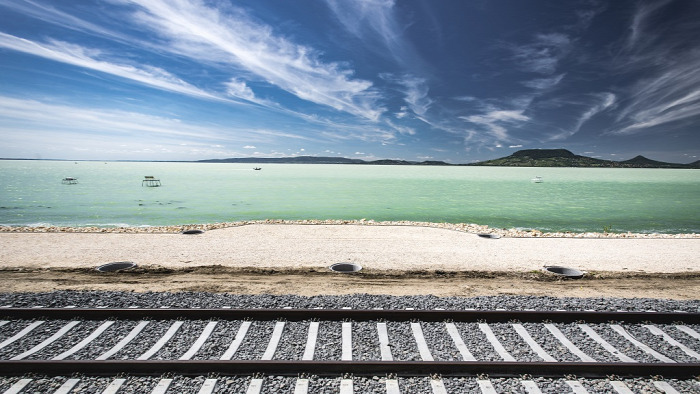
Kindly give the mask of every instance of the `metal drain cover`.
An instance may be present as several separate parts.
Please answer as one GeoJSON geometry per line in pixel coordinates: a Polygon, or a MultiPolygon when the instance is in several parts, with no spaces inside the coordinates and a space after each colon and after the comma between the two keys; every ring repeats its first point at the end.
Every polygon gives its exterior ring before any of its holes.
{"type": "Polygon", "coordinates": [[[547,272],[555,274],[561,276],[573,279],[579,279],[584,276],[584,272],[576,269],[558,266],[545,266],[544,268],[547,272]]]}
{"type": "Polygon", "coordinates": [[[101,272],[112,272],[122,270],[130,269],[136,267],[136,264],[132,262],[115,262],[111,263],[105,264],[95,268],[101,272]]]}
{"type": "Polygon", "coordinates": [[[345,273],[356,272],[361,270],[362,266],[357,264],[351,263],[336,263],[328,267],[331,271],[345,273]]]}
{"type": "Polygon", "coordinates": [[[480,237],[493,239],[497,239],[501,238],[501,236],[497,234],[485,233],[479,233],[478,236],[480,237]]]}

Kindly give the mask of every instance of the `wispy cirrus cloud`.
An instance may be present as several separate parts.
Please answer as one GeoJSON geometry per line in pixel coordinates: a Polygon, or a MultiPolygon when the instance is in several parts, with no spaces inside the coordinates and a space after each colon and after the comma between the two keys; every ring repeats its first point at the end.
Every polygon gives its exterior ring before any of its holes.
{"type": "MultiPolygon", "coordinates": [[[[319,139],[295,133],[263,128],[237,127],[226,125],[201,125],[176,118],[116,109],[93,108],[4,96],[0,96],[0,122],[3,126],[3,135],[8,145],[23,146],[30,142],[34,145],[45,145],[45,149],[64,154],[73,150],[73,146],[89,146],[94,156],[79,154],[75,158],[99,158],[114,154],[124,157],[142,154],[145,146],[160,150],[157,154],[182,154],[198,158],[225,157],[235,155],[249,156],[248,152],[213,148],[229,146],[239,146],[253,142],[265,144],[282,139],[293,141],[319,141],[319,139]],[[57,132],[63,137],[57,141],[54,137],[57,132]]],[[[243,149],[251,149],[251,145],[246,145],[243,149]]]]}
{"type": "Polygon", "coordinates": [[[554,87],[559,84],[566,74],[563,73],[549,78],[544,78],[534,79],[522,82],[524,86],[537,90],[545,90],[550,89],[554,87]]]}
{"type": "Polygon", "coordinates": [[[101,51],[61,41],[54,40],[44,43],[36,42],[0,32],[0,47],[37,56],[59,62],[102,72],[130,80],[159,89],[189,96],[212,100],[230,101],[211,93],[200,89],[190,84],[161,68],[150,66],[139,66],[123,63],[118,63],[106,60],[100,60],[107,55],[101,51]]]}
{"type": "Polygon", "coordinates": [[[618,116],[619,123],[625,126],[612,131],[613,134],[634,134],[656,126],[663,125],[700,116],[700,77],[697,72],[697,66],[700,56],[696,56],[694,60],[681,65],[677,65],[656,76],[637,83],[632,88],[630,93],[631,101],[618,116]]]}
{"type": "Polygon", "coordinates": [[[658,16],[674,3],[666,0],[640,3],[633,16],[626,42],[615,64],[619,73],[624,74],[632,72],[643,73],[644,77],[640,78],[623,92],[628,96],[617,116],[617,123],[609,132],[610,134],[627,135],[653,130],[662,125],[669,127],[694,118],[700,121],[700,76],[697,71],[697,66],[700,62],[700,50],[696,47],[688,48],[683,46],[687,39],[694,40],[700,33],[700,21],[695,18],[690,18],[682,23],[675,21],[658,22],[658,16]]]}
{"type": "Polygon", "coordinates": [[[395,0],[358,0],[354,1],[334,0],[326,0],[327,5],[334,15],[346,30],[370,46],[381,45],[374,50],[383,54],[387,50],[396,60],[405,61],[408,56],[408,45],[403,38],[402,28],[397,21],[394,8],[395,0]]]}
{"type": "Polygon", "coordinates": [[[553,141],[560,140],[570,137],[575,134],[578,133],[583,125],[597,114],[606,110],[615,104],[617,97],[614,93],[606,92],[592,95],[593,104],[589,104],[587,108],[576,121],[574,126],[570,129],[564,131],[550,137],[549,140],[553,141]]]}
{"type": "Polygon", "coordinates": [[[116,31],[85,20],[57,9],[53,6],[47,5],[37,1],[27,0],[0,0],[0,6],[31,17],[69,29],[111,38],[123,41],[129,41],[128,36],[116,31]]]}
{"type": "Polygon", "coordinates": [[[509,140],[510,138],[506,127],[504,126],[518,124],[529,121],[529,117],[523,114],[524,110],[510,110],[494,109],[483,114],[467,116],[461,116],[460,118],[466,121],[483,127],[494,137],[499,140],[509,140]]]}
{"type": "Polygon", "coordinates": [[[223,139],[225,134],[219,132],[215,129],[186,123],[176,118],[169,118],[129,111],[110,109],[87,108],[28,99],[0,96],[0,117],[4,124],[13,124],[14,129],[38,130],[42,128],[47,129],[54,129],[71,130],[78,133],[91,134],[113,134],[117,135],[136,134],[141,136],[152,135],[209,139],[223,139]]]}
{"type": "Polygon", "coordinates": [[[568,35],[561,33],[548,33],[544,34],[536,34],[532,42],[523,45],[510,47],[514,58],[523,70],[548,75],[556,71],[559,61],[569,52],[571,45],[571,39],[568,35]]]}
{"type": "Polygon", "coordinates": [[[673,0],[657,0],[659,1],[640,2],[634,15],[629,29],[630,31],[626,44],[628,48],[633,48],[639,45],[646,45],[649,41],[645,42],[649,37],[649,27],[650,20],[657,11],[670,3],[673,0]]]}
{"type": "Polygon", "coordinates": [[[433,101],[428,95],[429,89],[425,79],[414,77],[407,77],[400,81],[400,84],[404,86],[405,100],[411,110],[416,114],[420,116],[424,116],[433,102],[433,101]]]}
{"type": "Polygon", "coordinates": [[[271,27],[255,21],[241,9],[229,7],[225,11],[211,7],[201,1],[122,0],[123,4],[135,4],[139,10],[133,13],[130,21],[154,32],[164,40],[164,50],[198,60],[207,60],[231,67],[234,71],[241,70],[305,100],[375,121],[386,110],[378,104],[380,97],[370,81],[353,78],[354,71],[340,63],[321,61],[321,54],[310,47],[296,43],[274,32],[271,27]]]}

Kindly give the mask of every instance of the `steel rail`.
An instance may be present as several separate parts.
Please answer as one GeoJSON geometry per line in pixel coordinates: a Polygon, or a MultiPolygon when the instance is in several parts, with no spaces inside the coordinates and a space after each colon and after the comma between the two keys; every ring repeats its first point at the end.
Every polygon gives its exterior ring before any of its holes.
{"type": "Polygon", "coordinates": [[[169,373],[188,375],[222,374],[227,375],[254,374],[271,374],[285,376],[296,376],[300,374],[311,374],[321,376],[335,376],[345,374],[351,374],[359,376],[373,376],[387,374],[395,374],[399,376],[424,376],[434,374],[445,376],[475,376],[486,374],[490,377],[519,377],[525,374],[541,377],[563,377],[569,375],[592,378],[604,378],[611,375],[617,375],[623,377],[644,377],[661,375],[665,378],[692,378],[700,375],[700,363],[679,363],[673,364],[655,363],[527,362],[485,362],[443,361],[428,362],[420,361],[278,361],[244,360],[230,361],[208,360],[146,360],[142,361],[126,360],[65,360],[57,361],[35,360],[21,360],[17,361],[0,361],[0,370],[4,376],[23,375],[31,373],[54,376],[76,374],[95,375],[99,376],[120,374],[139,375],[159,375],[169,373]]]}
{"type": "Polygon", "coordinates": [[[486,310],[395,310],[339,309],[257,309],[197,308],[193,309],[175,308],[1,308],[0,317],[8,319],[64,319],[101,320],[117,318],[128,319],[151,319],[160,320],[183,319],[201,319],[240,320],[249,319],[265,321],[279,320],[296,321],[317,319],[327,321],[340,321],[344,320],[365,321],[381,320],[386,321],[410,321],[417,320],[429,322],[449,321],[462,322],[475,322],[479,321],[494,322],[538,322],[569,323],[579,321],[594,323],[606,323],[612,321],[631,323],[650,322],[660,324],[671,324],[677,322],[683,322],[687,324],[700,324],[700,313],[686,312],[635,312],[613,311],[526,311],[486,310]]]}

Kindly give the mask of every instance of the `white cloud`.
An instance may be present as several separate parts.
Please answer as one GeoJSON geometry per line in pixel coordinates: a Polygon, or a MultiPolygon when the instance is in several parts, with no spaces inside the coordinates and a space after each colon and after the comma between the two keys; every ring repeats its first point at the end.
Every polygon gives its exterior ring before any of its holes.
{"type": "Polygon", "coordinates": [[[103,52],[93,49],[60,41],[53,40],[48,43],[39,43],[0,32],[0,47],[33,55],[60,62],[94,70],[113,75],[163,90],[195,97],[213,100],[224,100],[222,98],[193,86],[164,70],[153,66],[145,66],[139,67],[124,63],[117,63],[98,59],[107,56],[103,52]]]}
{"type": "Polygon", "coordinates": [[[416,133],[415,129],[410,127],[395,124],[389,120],[385,122],[392,128],[401,134],[406,135],[415,135],[416,133]]]}
{"type": "Polygon", "coordinates": [[[519,145],[510,145],[507,147],[512,148],[521,148],[524,146],[521,144],[517,144],[519,145]]]}
{"type": "Polygon", "coordinates": [[[404,86],[405,101],[414,113],[420,116],[424,116],[434,101],[428,97],[429,89],[424,78],[420,78],[408,76],[398,82],[404,86]]]}
{"type": "Polygon", "coordinates": [[[530,120],[530,118],[523,114],[524,110],[492,110],[482,115],[462,116],[460,118],[468,122],[483,126],[495,137],[500,140],[508,140],[509,138],[507,130],[503,125],[516,124],[522,122],[526,122],[530,120]]]}
{"type": "MultiPolygon", "coordinates": [[[[103,157],[123,158],[138,157],[139,152],[143,152],[143,146],[158,143],[169,145],[176,151],[183,152],[188,155],[196,149],[202,149],[203,154],[202,158],[218,157],[219,153],[230,156],[235,152],[224,151],[217,153],[212,150],[211,146],[256,141],[269,143],[282,139],[313,141],[310,137],[285,132],[261,129],[237,128],[226,126],[202,126],[173,118],[113,109],[89,108],[2,96],[0,96],[0,131],[8,144],[0,148],[3,152],[10,148],[9,141],[14,141],[19,146],[41,147],[45,150],[51,150],[53,146],[88,148],[99,146],[103,149],[110,149],[115,151],[103,157]],[[127,146],[117,152],[114,148],[121,145],[127,146]]],[[[66,152],[57,152],[61,155],[53,157],[65,157],[66,152]]],[[[32,157],[35,152],[28,152],[26,157],[32,157]]],[[[246,148],[254,149],[251,144],[246,148]]],[[[156,159],[152,154],[147,157],[156,159]]]]}
{"type": "Polygon", "coordinates": [[[577,120],[573,128],[550,137],[550,140],[559,140],[567,138],[577,133],[585,123],[597,114],[609,108],[614,105],[617,99],[616,95],[612,93],[607,92],[594,95],[596,102],[588,107],[577,120]]]}
{"type": "Polygon", "coordinates": [[[224,136],[213,129],[185,123],[175,118],[167,118],[139,113],[115,110],[80,108],[67,105],[46,103],[34,100],[18,99],[0,95],[0,118],[6,126],[10,123],[31,129],[62,130],[89,133],[109,133],[129,135],[134,133],[163,135],[170,137],[220,138],[224,136]]]}
{"type": "Polygon", "coordinates": [[[245,82],[235,78],[232,78],[231,80],[225,83],[227,89],[226,91],[228,95],[246,100],[255,102],[256,98],[254,92],[247,86],[245,82]]]}
{"type": "Polygon", "coordinates": [[[0,0],[0,5],[29,16],[50,23],[72,30],[91,33],[121,41],[128,41],[127,37],[119,33],[94,23],[83,20],[72,15],[61,11],[51,6],[43,4],[33,0],[0,0]]]}
{"type": "Polygon", "coordinates": [[[641,81],[633,86],[630,92],[631,99],[626,107],[619,113],[618,120],[625,126],[612,132],[616,134],[633,134],[655,126],[666,124],[694,117],[700,116],[700,76],[697,72],[697,63],[700,59],[700,54],[696,56],[689,56],[676,64],[665,68],[663,72],[653,77],[641,81]]]}
{"type": "Polygon", "coordinates": [[[258,149],[254,146],[251,145],[247,145],[242,148],[244,149],[258,149]]]}
{"type": "Polygon", "coordinates": [[[271,27],[252,20],[243,9],[227,7],[226,12],[207,6],[201,1],[179,2],[159,0],[119,0],[140,6],[139,11],[133,14],[133,21],[154,32],[165,40],[163,49],[200,61],[205,60],[243,70],[302,99],[375,121],[386,110],[376,104],[379,98],[370,81],[353,78],[353,71],[338,63],[321,61],[319,53],[310,47],[295,43],[275,33],[271,27]]]}

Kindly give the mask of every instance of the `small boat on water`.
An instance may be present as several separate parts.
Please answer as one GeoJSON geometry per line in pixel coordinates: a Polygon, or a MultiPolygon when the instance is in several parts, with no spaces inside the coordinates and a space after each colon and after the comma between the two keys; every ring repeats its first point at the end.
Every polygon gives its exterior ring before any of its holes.
{"type": "Polygon", "coordinates": [[[254,170],[261,170],[261,167],[255,167],[254,170]]]}
{"type": "Polygon", "coordinates": [[[77,178],[71,177],[66,177],[62,179],[62,183],[65,184],[77,184],[78,182],[77,178]]]}
{"type": "Polygon", "coordinates": [[[543,181],[542,177],[540,176],[536,176],[530,180],[534,183],[542,183],[543,181]]]}
{"type": "Polygon", "coordinates": [[[161,181],[153,176],[145,176],[143,181],[142,179],[142,186],[153,187],[160,187],[161,185],[161,181]]]}

